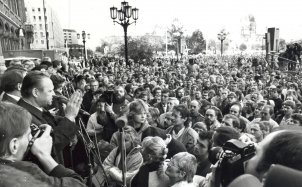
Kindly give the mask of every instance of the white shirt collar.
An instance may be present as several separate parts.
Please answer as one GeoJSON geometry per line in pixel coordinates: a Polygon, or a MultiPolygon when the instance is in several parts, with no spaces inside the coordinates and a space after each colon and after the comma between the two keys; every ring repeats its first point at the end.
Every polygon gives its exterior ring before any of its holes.
{"type": "Polygon", "coordinates": [[[16,96],[11,94],[6,93],[7,95],[18,101],[19,101],[21,97],[16,96]]]}

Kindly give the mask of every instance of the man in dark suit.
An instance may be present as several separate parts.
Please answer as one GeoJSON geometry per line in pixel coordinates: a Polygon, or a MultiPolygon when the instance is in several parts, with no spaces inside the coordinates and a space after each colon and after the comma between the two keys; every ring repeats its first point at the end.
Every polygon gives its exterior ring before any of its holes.
{"type": "MultiPolygon", "coordinates": [[[[17,103],[31,113],[32,117],[32,123],[38,126],[43,124],[47,124],[51,126],[53,130],[52,135],[54,139],[54,145],[52,150],[55,160],[59,163],[64,164],[63,149],[69,145],[71,141],[76,135],[78,129],[75,123],[75,118],[79,111],[80,106],[82,102],[82,96],[80,92],[76,92],[71,96],[69,101],[66,106],[65,113],[65,117],[60,117],[54,116],[44,109],[44,108],[52,103],[52,99],[54,94],[54,88],[53,84],[51,80],[47,75],[42,72],[31,72],[25,76],[22,85],[21,89],[22,99],[17,103]]],[[[33,156],[33,161],[37,161],[34,158],[33,156]]]]}
{"type": "Polygon", "coordinates": [[[159,109],[161,115],[162,114],[168,112],[167,108],[167,104],[169,96],[169,90],[167,89],[163,89],[162,91],[161,98],[161,102],[156,104],[155,103],[155,107],[159,109]]]}
{"type": "Polygon", "coordinates": [[[26,71],[21,71],[14,69],[15,70],[10,70],[5,72],[2,77],[1,82],[1,86],[4,92],[5,92],[3,96],[2,101],[10,102],[14,104],[15,104],[20,100],[21,96],[21,87],[24,76],[26,71]]]}

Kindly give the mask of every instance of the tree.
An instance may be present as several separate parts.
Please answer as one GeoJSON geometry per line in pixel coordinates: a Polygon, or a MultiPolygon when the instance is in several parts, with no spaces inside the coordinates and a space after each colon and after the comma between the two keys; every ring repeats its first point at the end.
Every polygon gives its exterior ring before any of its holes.
{"type": "Polygon", "coordinates": [[[205,51],[206,45],[206,41],[204,40],[202,32],[199,30],[197,30],[193,32],[191,36],[186,38],[186,43],[188,47],[190,50],[189,52],[192,54],[198,54],[202,52],[204,49],[205,51]]]}
{"type": "Polygon", "coordinates": [[[178,54],[180,50],[180,42],[182,37],[184,33],[184,27],[176,17],[172,22],[171,26],[169,27],[167,31],[168,33],[168,37],[170,41],[170,44],[168,46],[168,50],[173,50],[178,54]]]}
{"type": "Polygon", "coordinates": [[[102,41],[101,44],[101,46],[97,46],[95,51],[98,52],[102,53],[103,55],[104,53],[104,49],[106,46],[110,46],[108,42],[106,41],[102,41]]]}
{"type": "Polygon", "coordinates": [[[217,45],[215,41],[216,40],[210,39],[208,43],[208,49],[212,50],[216,55],[216,53],[217,45]]]}
{"type": "Polygon", "coordinates": [[[247,48],[246,44],[242,43],[239,47],[239,48],[241,51],[245,51],[247,48]]]}
{"type": "MultiPolygon", "coordinates": [[[[149,60],[153,57],[157,50],[158,51],[163,50],[163,42],[160,37],[154,36],[149,34],[144,35],[144,36],[135,38],[131,37],[128,38],[128,52],[129,58],[134,60],[135,63],[139,62],[145,59],[145,60],[149,60]]],[[[118,52],[120,56],[124,56],[125,54],[124,48],[124,44],[123,44],[119,46],[119,52],[118,52]]]]}

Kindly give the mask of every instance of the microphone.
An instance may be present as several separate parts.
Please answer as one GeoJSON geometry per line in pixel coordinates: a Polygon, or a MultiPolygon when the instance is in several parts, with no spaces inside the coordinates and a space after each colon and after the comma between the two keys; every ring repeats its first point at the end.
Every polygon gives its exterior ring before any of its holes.
{"type": "MultiPolygon", "coordinates": [[[[67,104],[69,101],[69,99],[64,96],[57,95],[53,95],[53,98],[56,99],[60,100],[62,103],[67,104]]],[[[82,109],[79,109],[79,112],[80,114],[90,116],[91,114],[82,109]]]]}
{"type": "Polygon", "coordinates": [[[242,175],[238,177],[229,184],[228,187],[244,187],[242,186],[247,187],[262,187],[262,185],[260,181],[254,176],[249,174],[245,174],[243,175],[242,175]]]}
{"type": "Polygon", "coordinates": [[[115,123],[119,129],[121,129],[125,127],[127,125],[128,121],[126,116],[122,116],[118,118],[115,120],[115,123]]]}

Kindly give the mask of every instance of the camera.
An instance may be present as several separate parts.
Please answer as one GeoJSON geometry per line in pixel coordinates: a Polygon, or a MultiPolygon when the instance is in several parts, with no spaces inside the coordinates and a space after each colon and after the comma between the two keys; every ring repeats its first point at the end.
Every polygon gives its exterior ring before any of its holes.
{"type": "Polygon", "coordinates": [[[32,136],[38,138],[44,133],[45,129],[43,128],[41,128],[35,124],[31,124],[30,127],[32,136]]]}
{"type": "Polygon", "coordinates": [[[100,97],[103,97],[104,98],[106,103],[110,105],[113,103],[114,91],[112,90],[107,90],[109,91],[104,91],[103,95],[100,97]]]}
{"type": "Polygon", "coordinates": [[[255,154],[256,149],[254,144],[248,144],[248,145],[238,140],[233,139],[228,141],[222,146],[222,150],[219,154],[218,159],[218,163],[217,168],[215,174],[215,187],[220,185],[224,187],[225,187],[236,178],[241,175],[244,174],[244,162],[252,158],[255,154]]]}

